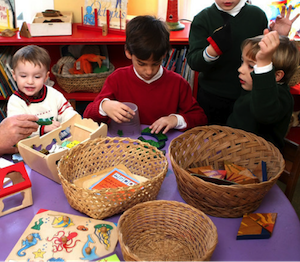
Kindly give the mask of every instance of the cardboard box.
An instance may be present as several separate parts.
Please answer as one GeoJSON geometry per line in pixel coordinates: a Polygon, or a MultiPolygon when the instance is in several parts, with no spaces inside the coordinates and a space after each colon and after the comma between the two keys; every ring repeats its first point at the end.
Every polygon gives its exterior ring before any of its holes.
{"type": "Polygon", "coordinates": [[[21,155],[24,161],[30,168],[56,182],[60,184],[60,180],[58,176],[57,164],[63,154],[64,154],[70,149],[65,149],[59,152],[46,155],[31,147],[34,145],[37,147],[45,148],[53,142],[53,139],[55,139],[57,144],[62,144],[64,140],[73,141],[78,141],[81,143],[93,139],[100,137],[100,136],[105,137],[107,136],[107,125],[102,123],[99,127],[98,123],[97,123],[90,119],[82,119],[80,115],[75,115],[69,120],[61,124],[61,127],[50,132],[43,136],[37,136],[30,138],[22,140],[18,143],[18,148],[21,155]],[[70,128],[71,136],[66,139],[60,139],[61,132],[67,129],[70,128]]]}
{"type": "Polygon", "coordinates": [[[42,13],[37,13],[32,22],[30,25],[30,30],[31,36],[53,36],[68,35],[72,35],[72,26],[73,16],[72,12],[59,12],[63,15],[62,16],[48,17],[44,17],[42,13]],[[43,22],[45,21],[49,21],[52,19],[59,19],[63,21],[64,22],[43,22]]]}

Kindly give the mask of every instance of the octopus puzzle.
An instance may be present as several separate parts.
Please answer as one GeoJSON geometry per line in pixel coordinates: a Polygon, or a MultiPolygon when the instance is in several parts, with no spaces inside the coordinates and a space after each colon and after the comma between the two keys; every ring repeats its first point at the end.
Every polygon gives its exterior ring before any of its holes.
{"type": "Polygon", "coordinates": [[[118,239],[117,227],[114,223],[106,221],[93,219],[86,217],[68,214],[49,210],[41,209],[35,216],[16,244],[5,261],[13,261],[17,260],[30,261],[70,261],[93,260],[107,255],[114,252],[118,239]]]}

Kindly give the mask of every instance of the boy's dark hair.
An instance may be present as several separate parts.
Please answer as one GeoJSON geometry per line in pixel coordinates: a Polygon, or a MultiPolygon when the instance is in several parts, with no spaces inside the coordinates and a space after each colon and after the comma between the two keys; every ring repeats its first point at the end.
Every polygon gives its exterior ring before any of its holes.
{"type": "Polygon", "coordinates": [[[126,42],[125,47],[131,55],[135,55],[139,59],[146,60],[152,57],[154,61],[159,61],[163,57],[164,57],[171,47],[170,45],[169,38],[170,34],[166,24],[152,16],[146,15],[144,16],[138,16],[129,21],[126,26],[126,42]]]}
{"type": "Polygon", "coordinates": [[[49,72],[50,68],[51,59],[48,52],[43,48],[35,45],[29,45],[24,47],[23,47],[17,51],[14,55],[12,59],[12,69],[15,69],[19,61],[20,62],[28,62],[32,63],[36,66],[45,66],[49,72]]]}
{"type": "MultiPolygon", "coordinates": [[[[284,71],[284,76],[280,81],[288,84],[290,80],[296,71],[299,65],[299,51],[294,41],[291,41],[288,37],[284,36],[279,36],[280,43],[272,58],[272,62],[275,69],[275,71],[280,70],[284,71]]],[[[259,43],[263,37],[262,35],[255,37],[246,39],[242,44],[242,51],[246,45],[250,45],[250,48],[246,55],[253,60],[256,61],[256,55],[260,49],[259,43]]]]}

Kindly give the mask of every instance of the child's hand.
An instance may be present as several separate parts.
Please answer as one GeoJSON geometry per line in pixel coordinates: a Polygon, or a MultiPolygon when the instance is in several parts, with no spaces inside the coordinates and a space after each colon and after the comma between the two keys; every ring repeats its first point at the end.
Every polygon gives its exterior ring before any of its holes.
{"type": "Polygon", "coordinates": [[[213,35],[212,35],[206,39],[210,44],[217,54],[217,55],[221,55],[230,49],[232,45],[231,28],[230,23],[228,23],[219,28],[214,31],[213,35]]]}
{"type": "Polygon", "coordinates": [[[291,11],[292,11],[292,5],[289,5],[288,9],[285,16],[286,7],[283,5],[281,10],[281,14],[280,15],[276,17],[275,22],[273,21],[271,22],[269,27],[270,27],[272,31],[276,30],[279,34],[280,35],[288,36],[289,33],[292,25],[294,21],[298,18],[300,14],[298,14],[292,19],[291,20],[289,19],[291,11]]]}
{"type": "Polygon", "coordinates": [[[117,123],[128,122],[130,122],[133,117],[135,114],[135,113],[131,108],[124,104],[120,102],[111,100],[107,100],[103,102],[102,107],[102,108],[107,115],[113,120],[117,123]]]}
{"type": "Polygon", "coordinates": [[[157,134],[163,129],[162,133],[165,134],[171,129],[175,128],[177,124],[177,117],[173,115],[169,115],[171,116],[162,117],[155,121],[149,128],[151,129],[151,133],[155,133],[157,134]]]}
{"type": "Polygon", "coordinates": [[[60,128],[60,122],[53,120],[51,125],[46,125],[44,129],[44,132],[47,133],[53,130],[58,128],[59,126],[60,128]]]}
{"type": "Polygon", "coordinates": [[[266,30],[264,32],[265,35],[259,43],[260,49],[256,55],[256,63],[258,67],[262,67],[267,65],[271,63],[272,61],[272,57],[274,53],[280,44],[279,35],[277,31],[273,31],[269,32],[270,31],[266,30]]]}

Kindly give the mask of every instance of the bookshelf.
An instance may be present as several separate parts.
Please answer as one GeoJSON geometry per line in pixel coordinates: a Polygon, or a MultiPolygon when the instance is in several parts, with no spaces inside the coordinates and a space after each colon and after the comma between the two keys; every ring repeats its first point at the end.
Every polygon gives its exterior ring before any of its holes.
{"type": "MultiPolygon", "coordinates": [[[[106,36],[102,36],[101,32],[87,30],[77,29],[77,25],[81,25],[76,23],[72,25],[72,35],[66,36],[47,36],[26,38],[19,35],[18,31],[15,36],[9,38],[0,36],[0,46],[13,46],[17,48],[23,46],[32,44],[41,46],[47,49],[51,57],[52,63],[51,68],[60,58],[60,46],[65,45],[107,45],[108,50],[111,63],[117,68],[123,66],[131,65],[131,61],[126,58],[124,51],[125,35],[109,34],[106,36]]],[[[93,101],[97,94],[98,93],[78,92],[68,93],[61,89],[57,83],[53,86],[58,90],[75,106],[76,101],[93,101]]],[[[188,39],[190,27],[190,23],[185,21],[185,29],[180,31],[171,31],[170,38],[170,42],[172,46],[179,46],[188,45],[188,39]]],[[[50,78],[55,82],[55,77],[50,73],[50,78]]],[[[8,99],[0,96],[0,101],[8,99]]],[[[28,26],[30,30],[30,25],[28,25],[28,26]]]]}

